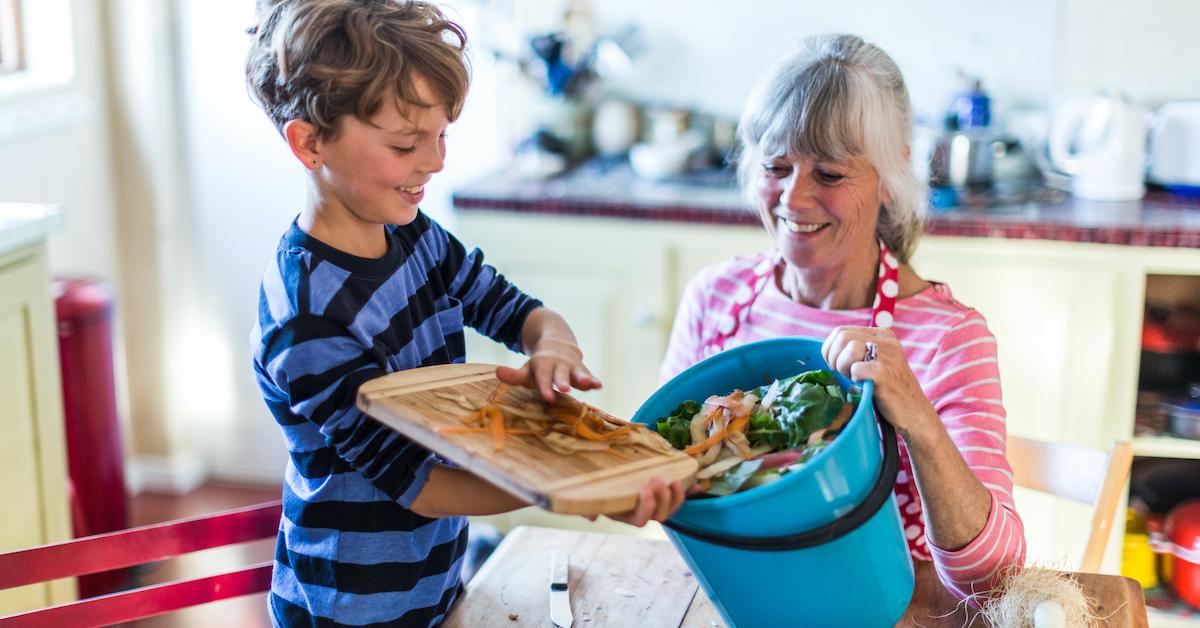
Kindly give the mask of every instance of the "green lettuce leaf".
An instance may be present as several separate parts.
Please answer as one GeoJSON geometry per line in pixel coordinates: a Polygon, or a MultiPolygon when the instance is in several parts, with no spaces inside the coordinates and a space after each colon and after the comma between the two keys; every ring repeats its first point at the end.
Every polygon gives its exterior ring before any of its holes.
{"type": "Polygon", "coordinates": [[[740,463],[728,471],[714,478],[712,484],[706,493],[717,496],[729,495],[738,491],[755,473],[762,464],[761,458],[740,463]]]}
{"type": "MultiPolygon", "coordinates": [[[[837,384],[835,376],[829,371],[816,370],[805,372],[781,381],[780,386],[781,391],[771,406],[769,414],[752,417],[749,438],[752,445],[768,444],[774,452],[806,446],[809,435],[829,426],[849,400],[837,384]]],[[[770,385],[758,388],[757,395],[764,396],[770,385]]]]}
{"type": "Polygon", "coordinates": [[[691,445],[690,424],[693,416],[699,412],[701,408],[699,402],[688,400],[679,405],[670,415],[658,419],[656,426],[657,432],[662,436],[676,449],[684,449],[691,445]]]}

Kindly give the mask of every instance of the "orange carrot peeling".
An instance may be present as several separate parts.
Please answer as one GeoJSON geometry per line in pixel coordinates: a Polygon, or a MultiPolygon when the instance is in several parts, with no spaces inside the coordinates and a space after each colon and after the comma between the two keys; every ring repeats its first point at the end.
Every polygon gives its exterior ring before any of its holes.
{"type": "Polygon", "coordinates": [[[503,449],[505,442],[505,437],[506,433],[503,414],[496,406],[487,406],[484,410],[485,414],[490,418],[490,425],[492,436],[492,444],[493,448],[498,450],[503,449]]]}

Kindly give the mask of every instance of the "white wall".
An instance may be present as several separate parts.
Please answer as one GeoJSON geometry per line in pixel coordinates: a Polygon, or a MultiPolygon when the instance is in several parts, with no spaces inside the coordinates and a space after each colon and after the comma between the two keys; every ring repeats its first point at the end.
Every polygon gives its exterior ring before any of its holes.
{"type": "Polygon", "coordinates": [[[986,87],[1002,102],[1041,100],[1054,86],[1060,2],[1040,0],[1018,0],[1000,3],[977,0],[928,0],[920,3],[872,0],[840,4],[807,0],[776,2],[761,0],[734,3],[717,0],[665,0],[651,3],[639,0],[610,0],[592,3],[601,31],[632,21],[642,26],[650,47],[633,74],[619,84],[623,90],[649,99],[694,106],[715,113],[736,117],[756,79],[774,62],[789,52],[807,35],[849,31],[879,45],[895,59],[905,74],[917,112],[939,113],[959,86],[957,70],[981,76],[986,87]]]}
{"type": "MultiPolygon", "coordinates": [[[[1200,4],[1191,0],[1153,0],[1131,4],[1122,0],[1015,0],[1000,3],[983,0],[926,0],[918,3],[869,0],[834,5],[813,0],[725,2],[721,0],[605,0],[590,3],[601,33],[627,23],[638,23],[649,46],[632,73],[613,82],[609,89],[647,102],[683,105],[735,118],[756,78],[807,35],[851,31],[879,45],[895,59],[905,74],[918,118],[937,121],[959,87],[958,70],[981,77],[992,96],[999,122],[1009,109],[1051,109],[1064,98],[1106,88],[1118,88],[1149,107],[1169,99],[1200,98],[1200,40],[1192,33],[1200,22],[1200,4]]],[[[555,29],[568,0],[523,0],[513,3],[517,30],[535,32],[555,29]]]]}
{"type": "Polygon", "coordinates": [[[1146,0],[1138,2],[1124,2],[1120,0],[1064,0],[1063,17],[1063,49],[1059,61],[1059,87],[1069,93],[1116,87],[1144,104],[1154,106],[1167,99],[1200,99],[1200,39],[1195,34],[1200,21],[1200,3],[1193,0],[1146,0]]]}
{"type": "Polygon", "coordinates": [[[254,2],[190,0],[179,3],[181,104],[190,202],[194,217],[198,300],[205,315],[196,318],[189,352],[207,375],[205,398],[192,414],[193,428],[211,466],[219,474],[280,480],[286,453],[278,431],[259,395],[252,374],[248,338],[257,309],[258,284],[279,238],[298,211],[304,198],[304,177],[266,116],[250,102],[244,84],[244,61],[249,42],[245,29],[253,23],[254,2]]]}

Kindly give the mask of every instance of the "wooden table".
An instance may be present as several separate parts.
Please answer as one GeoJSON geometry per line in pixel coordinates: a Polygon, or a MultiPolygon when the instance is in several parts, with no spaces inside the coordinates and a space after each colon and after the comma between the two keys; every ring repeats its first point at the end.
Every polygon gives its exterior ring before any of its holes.
{"type": "MultiPolygon", "coordinates": [[[[717,628],[725,624],[679,555],[669,541],[533,527],[518,527],[508,534],[467,587],[443,625],[455,628],[551,626],[548,603],[550,554],[554,551],[570,552],[570,581],[574,628],[595,628],[618,626],[717,628]]],[[[916,582],[912,604],[897,626],[963,628],[974,616],[941,585],[930,563],[919,561],[916,566],[916,582]]],[[[1118,576],[1090,574],[1071,574],[1097,603],[1096,615],[1107,618],[1103,626],[1147,627],[1147,619],[1141,587],[1133,580],[1118,576]]]]}

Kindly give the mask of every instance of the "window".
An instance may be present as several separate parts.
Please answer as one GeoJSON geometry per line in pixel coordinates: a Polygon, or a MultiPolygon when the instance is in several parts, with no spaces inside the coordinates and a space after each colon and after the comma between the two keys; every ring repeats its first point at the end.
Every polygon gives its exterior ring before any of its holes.
{"type": "Polygon", "coordinates": [[[0,0],[0,75],[24,69],[24,49],[20,16],[20,0],[0,0]]]}

